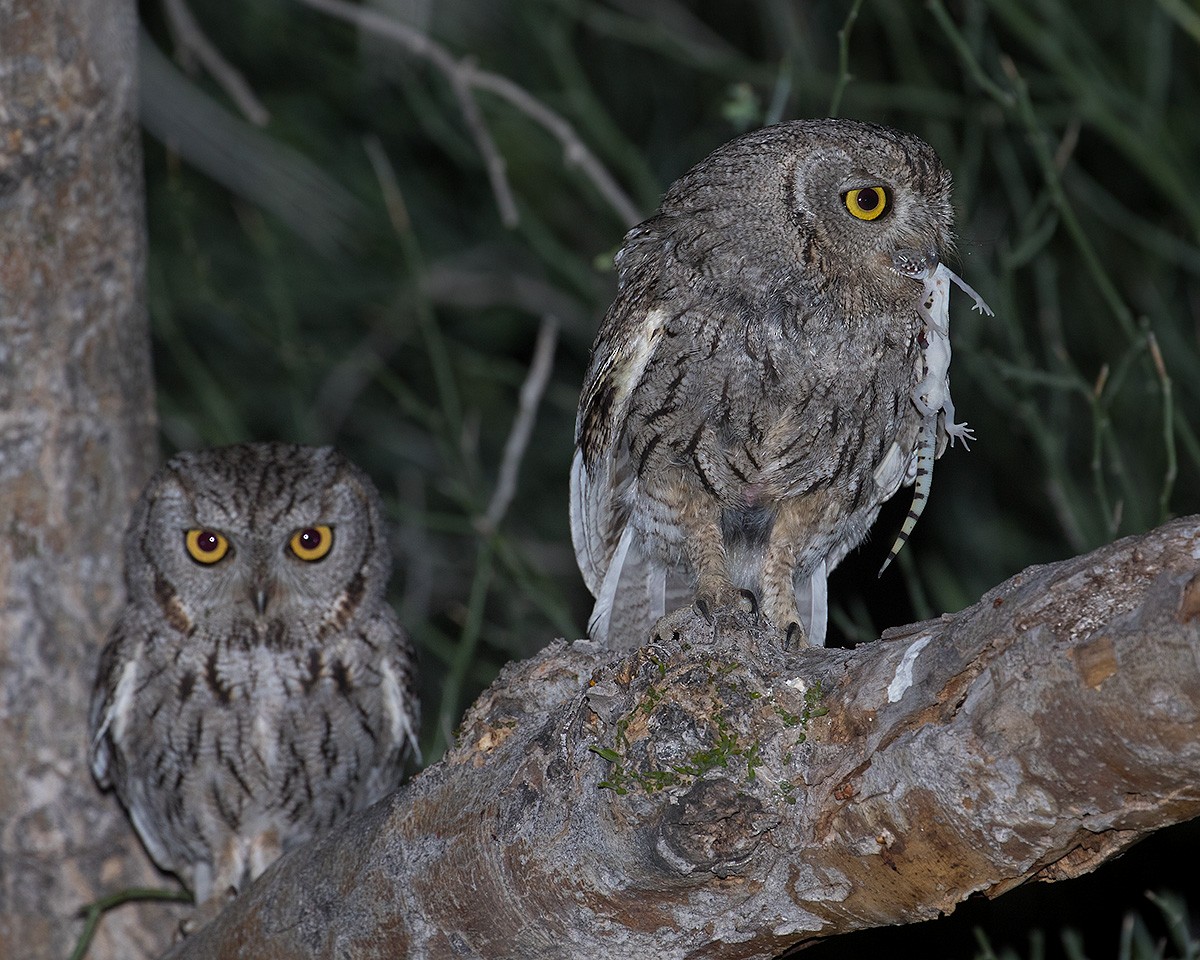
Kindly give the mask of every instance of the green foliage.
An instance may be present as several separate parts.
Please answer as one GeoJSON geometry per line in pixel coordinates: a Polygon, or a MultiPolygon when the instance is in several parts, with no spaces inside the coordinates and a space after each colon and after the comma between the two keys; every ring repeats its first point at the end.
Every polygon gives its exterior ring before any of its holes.
{"type": "MultiPolygon", "coordinates": [[[[719,714],[712,718],[714,733],[713,746],[690,754],[684,763],[670,765],[667,769],[632,765],[626,754],[629,744],[626,738],[627,719],[617,724],[617,749],[591,745],[589,749],[610,763],[612,768],[605,780],[599,782],[599,786],[624,797],[633,787],[651,794],[673,787],[687,787],[716,768],[729,769],[731,762],[740,760],[744,765],[746,781],[755,781],[757,768],[762,764],[759,742],[744,743],[725,717],[719,714]]],[[[648,715],[662,699],[662,693],[651,686],[638,707],[648,715]]]]}
{"type": "Polygon", "coordinates": [[[189,891],[174,889],[140,888],[127,888],[99,899],[83,907],[80,912],[84,919],[84,925],[69,960],[82,960],[86,956],[101,920],[107,912],[128,903],[149,902],[172,902],[190,904],[194,901],[192,895],[189,891]]]}
{"type": "MultiPolygon", "coordinates": [[[[954,304],[955,402],[981,438],[970,454],[954,449],[939,463],[931,505],[898,565],[903,577],[873,577],[908,502],[904,495],[832,582],[833,623],[849,641],[870,638],[888,624],[961,607],[1026,564],[1062,557],[1200,508],[1199,193],[1193,189],[1200,135],[1200,30],[1187,4],[1146,0],[1081,7],[1066,0],[874,2],[531,0],[376,4],[414,17],[409,26],[503,83],[475,87],[470,99],[506,173],[517,222],[509,226],[481,145],[443,68],[408,48],[292,0],[193,4],[201,28],[270,112],[266,127],[252,131],[211,72],[193,67],[184,92],[144,49],[143,114],[159,139],[146,141],[150,257],[149,296],[165,446],[171,449],[254,438],[337,444],[377,479],[396,525],[395,601],[423,654],[426,760],[438,758],[463,707],[509,658],[524,656],[556,635],[580,636],[590,604],[572,562],[566,503],[575,404],[595,327],[613,292],[612,258],[634,210],[649,215],[668,183],[721,142],[759,123],[832,113],[894,124],[928,138],[955,175],[960,241],[955,268],[996,308],[993,320],[954,304]],[[485,522],[543,316],[558,320],[559,342],[512,503],[497,523],[485,522]],[[197,112],[197,92],[224,117],[197,112]]],[[[159,5],[144,6],[148,35],[161,51],[178,52],[159,5]]]]}
{"type": "MultiPolygon", "coordinates": [[[[1194,936],[1189,926],[1187,907],[1184,899],[1176,894],[1167,892],[1147,892],[1146,896],[1159,910],[1156,926],[1164,926],[1167,936],[1163,937],[1151,932],[1150,926],[1140,912],[1130,911],[1124,915],[1115,954],[1116,960],[1196,960],[1200,955],[1200,940],[1194,936]]],[[[1029,936],[1029,950],[1024,952],[1007,947],[997,952],[985,932],[977,928],[975,932],[978,948],[975,960],[1046,960],[1046,940],[1042,930],[1033,930],[1029,936]]],[[[1083,939],[1078,930],[1067,928],[1059,933],[1065,960],[1087,960],[1083,939]]]]}

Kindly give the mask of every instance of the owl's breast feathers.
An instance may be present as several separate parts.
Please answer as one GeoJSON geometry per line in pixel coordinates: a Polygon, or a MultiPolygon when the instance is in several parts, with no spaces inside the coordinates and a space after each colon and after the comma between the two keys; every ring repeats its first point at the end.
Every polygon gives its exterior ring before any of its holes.
{"type": "Polygon", "coordinates": [[[677,285],[655,297],[621,295],[615,302],[598,341],[580,405],[577,440],[587,472],[605,472],[614,456],[630,459],[618,480],[680,470],[694,477],[701,490],[728,507],[749,506],[800,495],[841,478],[865,482],[901,433],[915,433],[919,417],[908,396],[920,373],[919,319],[914,306],[896,316],[879,314],[849,324],[809,289],[781,290],[766,298],[735,290],[716,290],[710,282],[688,290],[677,285]]]}

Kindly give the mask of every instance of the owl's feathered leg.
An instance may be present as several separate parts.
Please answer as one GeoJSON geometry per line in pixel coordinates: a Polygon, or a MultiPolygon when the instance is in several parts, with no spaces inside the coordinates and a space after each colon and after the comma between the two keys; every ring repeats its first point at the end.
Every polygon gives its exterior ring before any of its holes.
{"type": "Polygon", "coordinates": [[[269,829],[254,837],[250,842],[247,852],[248,881],[256,880],[283,852],[283,846],[278,830],[274,829],[269,829]]]}
{"type": "Polygon", "coordinates": [[[825,504],[820,492],[786,501],[780,506],[771,530],[761,574],[761,608],[766,617],[779,629],[790,634],[793,623],[800,627],[811,645],[823,646],[825,641],[827,614],[826,563],[824,559],[808,576],[796,576],[800,550],[805,546],[808,533],[814,526],[814,516],[824,509],[825,504]]]}
{"type": "MultiPolygon", "coordinates": [[[[224,901],[234,896],[253,879],[252,867],[253,847],[260,837],[247,837],[231,836],[218,852],[213,873],[213,886],[210,893],[211,897],[218,901],[224,901]]],[[[282,852],[276,839],[275,857],[282,852]]]]}
{"type": "MultiPolygon", "coordinates": [[[[252,850],[248,849],[254,841],[232,835],[218,852],[214,863],[196,862],[191,878],[191,888],[197,908],[180,923],[179,933],[183,936],[190,936],[214,919],[252,876],[247,876],[247,869],[250,865],[252,850]]],[[[276,840],[273,858],[282,852],[276,835],[276,840]]],[[[262,865],[263,870],[272,860],[266,860],[262,865]]]]}
{"type": "Polygon", "coordinates": [[[693,515],[686,524],[689,531],[686,547],[691,566],[696,578],[695,604],[707,616],[711,612],[739,601],[743,598],[731,581],[724,540],[715,511],[712,517],[693,515]]]}
{"type": "Polygon", "coordinates": [[[655,478],[653,482],[642,481],[640,486],[639,525],[650,544],[647,551],[654,559],[649,566],[667,568],[665,580],[655,580],[655,592],[667,601],[677,601],[681,593],[676,572],[691,576],[690,590],[686,591],[702,612],[711,612],[739,601],[742,597],[732,582],[725,542],[721,527],[721,509],[718,501],[683,471],[655,478]]]}

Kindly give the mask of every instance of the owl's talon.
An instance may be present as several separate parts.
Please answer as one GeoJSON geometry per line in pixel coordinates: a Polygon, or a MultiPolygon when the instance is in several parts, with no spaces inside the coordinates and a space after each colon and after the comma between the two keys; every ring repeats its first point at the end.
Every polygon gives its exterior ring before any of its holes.
{"type": "Polygon", "coordinates": [[[703,597],[696,597],[694,604],[697,611],[704,620],[711,625],[715,620],[709,603],[707,599],[703,597]]]}
{"type": "Polygon", "coordinates": [[[785,632],[783,642],[783,649],[788,652],[792,652],[806,645],[807,645],[807,637],[804,630],[799,623],[793,621],[788,624],[785,632]]]}

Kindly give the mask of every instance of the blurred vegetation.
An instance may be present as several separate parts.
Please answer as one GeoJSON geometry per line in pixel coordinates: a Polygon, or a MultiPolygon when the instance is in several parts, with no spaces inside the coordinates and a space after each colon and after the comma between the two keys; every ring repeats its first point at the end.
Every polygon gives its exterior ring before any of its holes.
{"type": "MultiPolygon", "coordinates": [[[[1181,897],[1172,893],[1147,893],[1146,897],[1157,909],[1157,915],[1149,916],[1131,910],[1123,916],[1115,956],[1120,960],[1193,960],[1200,956],[1200,944],[1189,927],[1187,905],[1181,897]],[[1162,928],[1164,934],[1151,927],[1162,928]]],[[[1044,960],[1046,953],[1045,938],[1039,930],[1030,935],[1028,951],[1019,951],[1008,946],[997,952],[984,932],[976,929],[976,937],[980,948],[975,960],[1044,960]]],[[[1083,938],[1079,931],[1068,927],[1061,932],[1061,941],[1067,960],[1088,960],[1083,938]]]]}
{"type": "Polygon", "coordinates": [[[897,567],[880,581],[874,576],[908,505],[907,491],[885,510],[875,534],[832,578],[833,627],[850,643],[875,636],[884,626],[959,609],[1025,565],[1069,556],[1200,507],[1200,191],[1194,188],[1200,161],[1200,14],[1185,0],[1082,5],[1063,0],[930,0],[926,4],[852,0],[374,0],[361,10],[401,23],[399,41],[332,15],[338,0],[258,0],[238,4],[143,0],[142,68],[150,245],[149,298],[165,448],[273,438],[338,445],[377,479],[396,525],[394,600],[422,650],[427,762],[439,757],[463,708],[506,661],[583,630],[590,604],[575,567],[567,524],[567,484],[577,395],[594,332],[615,287],[610,263],[626,228],[653,210],[666,185],[721,142],[764,122],[835,114],[888,123],[924,136],[955,174],[959,240],[956,268],[996,309],[987,319],[954,300],[954,400],[980,441],[939,461],[930,505],[897,567]],[[486,520],[535,346],[550,317],[559,336],[511,506],[486,520]],[[510,207],[494,187],[498,175],[510,185],[510,207]],[[249,96],[222,77],[238,70],[249,96]]]}

